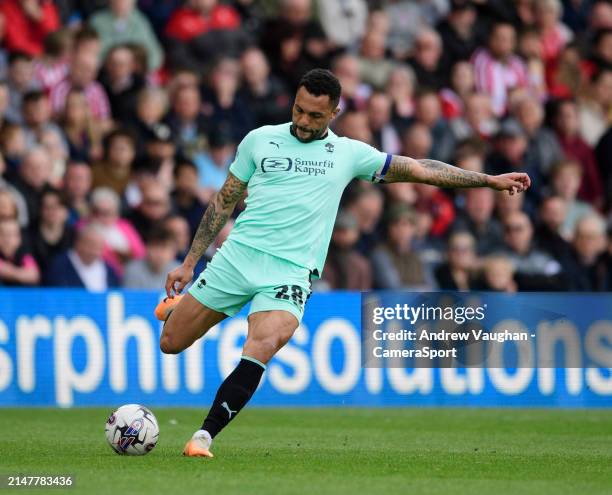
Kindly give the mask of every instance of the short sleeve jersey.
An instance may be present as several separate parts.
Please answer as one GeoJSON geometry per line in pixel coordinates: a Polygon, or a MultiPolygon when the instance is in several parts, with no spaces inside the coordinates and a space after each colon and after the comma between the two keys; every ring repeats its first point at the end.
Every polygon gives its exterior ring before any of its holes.
{"type": "Polygon", "coordinates": [[[250,132],[239,145],[235,160],[230,167],[230,172],[241,181],[248,183],[248,196],[246,200],[246,208],[238,217],[229,239],[241,243],[309,269],[316,275],[321,273],[326,256],[342,193],[351,180],[356,177],[375,182],[382,182],[392,157],[365,143],[336,135],[330,130],[324,138],[305,143],[298,140],[291,132],[288,123],[274,126],[264,126],[250,132]]]}

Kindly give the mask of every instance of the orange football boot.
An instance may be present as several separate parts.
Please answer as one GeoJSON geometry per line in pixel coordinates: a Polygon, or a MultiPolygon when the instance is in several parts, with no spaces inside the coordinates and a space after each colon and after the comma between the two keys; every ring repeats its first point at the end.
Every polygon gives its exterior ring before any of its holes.
{"type": "Polygon", "coordinates": [[[167,297],[162,300],[155,308],[154,313],[157,319],[161,321],[166,321],[171,311],[175,309],[176,305],[179,303],[183,296],[182,294],[180,295],[176,295],[172,298],[167,297]]]}

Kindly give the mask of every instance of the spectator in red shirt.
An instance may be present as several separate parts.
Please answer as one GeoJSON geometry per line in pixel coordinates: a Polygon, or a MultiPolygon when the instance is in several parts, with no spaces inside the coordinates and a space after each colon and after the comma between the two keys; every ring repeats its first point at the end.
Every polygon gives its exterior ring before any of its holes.
{"type": "Polygon", "coordinates": [[[213,30],[232,30],[237,29],[240,25],[240,18],[238,14],[232,7],[225,5],[219,5],[217,0],[188,0],[187,5],[181,8],[177,9],[171,17],[166,27],[166,35],[186,42],[207,32],[213,30]]]}
{"type": "Polygon", "coordinates": [[[93,118],[101,122],[101,124],[107,124],[111,116],[109,99],[103,87],[96,79],[98,75],[98,63],[95,53],[81,50],[75,54],[69,74],[66,79],[54,87],[50,94],[52,107],[55,113],[58,114],[63,111],[66,103],[67,97],[73,88],[78,88],[82,90],[84,94],[93,118]]]}
{"type": "Polygon", "coordinates": [[[46,36],[60,27],[58,12],[52,0],[4,0],[0,5],[0,10],[5,18],[9,20],[6,24],[6,35],[4,41],[8,50],[24,52],[32,56],[37,56],[43,53],[43,44],[46,36]]]}
{"type": "Polygon", "coordinates": [[[567,99],[559,101],[554,105],[552,113],[552,123],[562,148],[567,157],[572,158],[583,166],[583,180],[577,197],[598,208],[603,205],[603,188],[600,174],[596,165],[594,151],[581,137],[577,105],[574,100],[567,99]]]}

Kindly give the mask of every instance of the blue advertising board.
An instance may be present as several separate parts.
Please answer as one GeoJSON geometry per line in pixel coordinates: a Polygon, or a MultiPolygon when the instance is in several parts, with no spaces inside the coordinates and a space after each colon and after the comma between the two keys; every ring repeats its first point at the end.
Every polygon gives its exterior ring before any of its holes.
{"type": "MultiPolygon", "coordinates": [[[[287,346],[270,363],[252,404],[267,406],[485,406],[612,407],[612,368],[606,366],[612,358],[612,295],[537,294],[490,295],[489,306],[496,305],[491,315],[531,327],[558,332],[561,351],[553,366],[539,367],[539,342],[535,338],[525,350],[528,367],[411,368],[362,366],[361,294],[357,293],[314,294],[308,303],[303,323],[287,346]],[[516,308],[532,308],[521,312],[516,308]]],[[[161,354],[158,343],[162,325],[151,314],[161,295],[155,292],[127,291],[93,293],[77,290],[20,290],[0,290],[0,406],[84,406],[141,403],[153,406],[209,406],[222,379],[229,374],[239,360],[247,329],[246,311],[224,321],[179,356],[161,354]]]]}

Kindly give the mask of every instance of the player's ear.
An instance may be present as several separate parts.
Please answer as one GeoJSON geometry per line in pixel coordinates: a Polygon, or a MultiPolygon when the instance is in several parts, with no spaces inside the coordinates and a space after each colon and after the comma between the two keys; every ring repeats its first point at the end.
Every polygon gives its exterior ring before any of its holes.
{"type": "Polygon", "coordinates": [[[331,117],[332,119],[336,118],[340,111],[340,107],[338,106],[332,111],[332,115],[331,117]]]}

